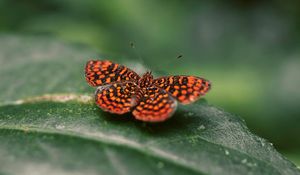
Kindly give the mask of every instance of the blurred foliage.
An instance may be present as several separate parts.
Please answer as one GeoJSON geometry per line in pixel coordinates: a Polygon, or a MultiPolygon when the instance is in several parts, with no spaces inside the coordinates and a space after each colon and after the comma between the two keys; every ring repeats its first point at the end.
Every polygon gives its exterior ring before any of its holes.
{"type": "Polygon", "coordinates": [[[88,0],[84,1],[76,0],[45,0],[41,1],[31,0],[1,0],[0,5],[0,31],[4,33],[19,33],[31,35],[45,35],[52,36],[94,48],[105,57],[112,59],[119,59],[130,58],[141,61],[152,70],[160,71],[170,74],[191,74],[205,77],[213,82],[213,89],[206,97],[209,103],[219,106],[244,117],[249,127],[255,132],[274,143],[277,148],[299,161],[300,140],[296,133],[300,133],[300,110],[299,106],[300,96],[300,48],[300,1],[292,0],[282,1],[284,0],[262,1],[254,0],[208,1],[177,0],[157,1],[120,0],[104,1],[88,0]],[[131,49],[129,42],[135,42],[135,49],[131,49]],[[180,54],[184,56],[179,59],[175,58],[180,54]]]}

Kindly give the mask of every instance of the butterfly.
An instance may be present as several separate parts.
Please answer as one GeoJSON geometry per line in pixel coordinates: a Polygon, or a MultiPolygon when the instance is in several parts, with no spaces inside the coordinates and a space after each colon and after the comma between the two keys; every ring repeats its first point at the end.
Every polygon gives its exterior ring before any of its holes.
{"type": "Polygon", "coordinates": [[[122,114],[131,112],[136,119],[147,122],[161,122],[171,117],[175,111],[177,106],[177,101],[183,104],[189,104],[197,100],[211,89],[211,83],[206,79],[194,76],[165,76],[157,78],[153,78],[152,72],[147,72],[141,76],[140,76],[135,72],[125,66],[106,60],[91,60],[86,63],[85,72],[85,77],[89,85],[96,87],[95,96],[95,102],[102,110],[116,114],[122,114]]]}

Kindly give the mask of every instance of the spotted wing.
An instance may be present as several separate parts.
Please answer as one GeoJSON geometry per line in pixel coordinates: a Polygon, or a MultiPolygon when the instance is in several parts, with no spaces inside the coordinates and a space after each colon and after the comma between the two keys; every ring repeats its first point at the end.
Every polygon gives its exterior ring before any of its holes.
{"type": "Polygon", "coordinates": [[[139,105],[134,109],[133,114],[136,119],[149,122],[161,122],[171,117],[175,111],[177,106],[177,103],[175,99],[170,95],[166,91],[156,87],[151,87],[141,96],[139,105]]]}
{"type": "Polygon", "coordinates": [[[139,78],[140,79],[139,75],[130,69],[122,65],[117,64],[107,60],[91,60],[87,62],[85,69],[85,76],[88,83],[92,86],[99,86],[107,84],[112,82],[129,81],[137,82],[139,78]]]}
{"type": "Polygon", "coordinates": [[[123,114],[131,111],[132,107],[137,106],[135,105],[139,102],[138,101],[135,95],[136,90],[137,86],[135,83],[131,82],[115,82],[117,83],[112,83],[107,85],[101,86],[98,87],[95,93],[95,100],[97,105],[103,110],[112,113],[119,114],[123,114]]]}
{"type": "Polygon", "coordinates": [[[165,89],[168,92],[175,98],[180,102],[183,104],[188,104],[193,102],[200,98],[200,96],[204,95],[209,91],[211,87],[211,83],[209,81],[202,78],[197,77],[193,76],[170,76],[166,77],[161,77],[154,80],[154,84],[158,87],[165,89]]]}

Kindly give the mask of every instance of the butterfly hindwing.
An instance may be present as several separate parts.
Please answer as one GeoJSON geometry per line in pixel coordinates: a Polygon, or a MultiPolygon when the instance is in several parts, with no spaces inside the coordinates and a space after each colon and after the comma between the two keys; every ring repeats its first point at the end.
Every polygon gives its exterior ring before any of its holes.
{"type": "Polygon", "coordinates": [[[139,75],[130,69],[122,65],[117,64],[107,60],[91,60],[87,62],[85,69],[85,76],[88,83],[92,86],[99,86],[107,84],[114,82],[129,81],[137,82],[140,78],[139,75]]]}
{"type": "Polygon", "coordinates": [[[101,86],[98,87],[95,93],[95,100],[97,105],[102,109],[109,112],[119,114],[123,114],[131,111],[132,107],[136,106],[138,102],[138,100],[135,95],[136,90],[137,86],[134,82],[115,82],[117,83],[112,83],[107,85],[101,86]]]}
{"type": "Polygon", "coordinates": [[[138,105],[136,107],[133,112],[134,117],[139,120],[150,122],[160,122],[165,120],[172,116],[172,115],[175,111],[177,106],[177,103],[175,99],[168,93],[164,90],[156,87],[149,87],[143,94],[138,105]]]}
{"type": "Polygon", "coordinates": [[[191,103],[195,101],[207,93],[211,86],[210,82],[209,81],[199,77],[193,76],[168,76],[166,77],[161,77],[154,80],[154,84],[158,87],[159,87],[165,90],[169,93],[176,99],[183,104],[187,104],[191,103]]]}

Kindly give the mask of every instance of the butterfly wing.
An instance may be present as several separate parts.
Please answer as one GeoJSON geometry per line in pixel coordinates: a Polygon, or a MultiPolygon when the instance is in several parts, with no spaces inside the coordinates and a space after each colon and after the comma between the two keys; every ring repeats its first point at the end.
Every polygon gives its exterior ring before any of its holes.
{"type": "Polygon", "coordinates": [[[188,104],[193,102],[200,98],[200,97],[204,95],[209,91],[211,87],[211,83],[209,81],[199,77],[191,76],[168,76],[166,77],[161,77],[154,80],[154,84],[158,87],[162,88],[168,92],[175,98],[180,102],[183,104],[188,104]]]}
{"type": "Polygon", "coordinates": [[[136,82],[140,79],[139,75],[130,69],[122,65],[117,64],[107,60],[91,60],[87,62],[85,69],[85,76],[88,83],[92,86],[99,86],[107,84],[112,82],[131,81],[136,82]]]}
{"type": "Polygon", "coordinates": [[[164,90],[156,87],[151,87],[145,92],[143,96],[141,96],[139,104],[136,107],[133,112],[134,117],[139,120],[150,122],[160,122],[165,120],[171,117],[175,111],[177,106],[177,103],[175,99],[168,93],[164,90]]]}
{"type": "Polygon", "coordinates": [[[112,113],[119,114],[123,114],[131,111],[132,107],[136,106],[137,102],[138,104],[138,99],[135,94],[137,86],[134,82],[115,82],[117,83],[112,83],[107,85],[101,86],[98,87],[95,93],[95,100],[97,105],[103,110],[112,113]]]}

